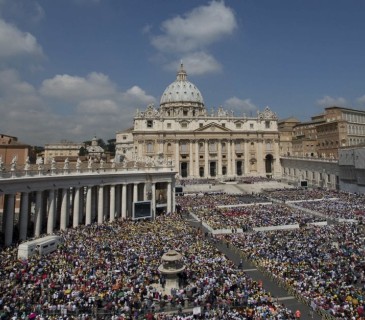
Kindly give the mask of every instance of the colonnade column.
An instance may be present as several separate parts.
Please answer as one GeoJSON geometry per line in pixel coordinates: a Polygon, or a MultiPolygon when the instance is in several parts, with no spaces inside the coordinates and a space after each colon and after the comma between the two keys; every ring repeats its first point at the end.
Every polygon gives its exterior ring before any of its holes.
{"type": "Polygon", "coordinates": [[[115,185],[111,185],[110,188],[110,206],[109,217],[109,221],[112,222],[115,220],[115,185]]]}
{"type": "Polygon", "coordinates": [[[193,153],[194,141],[194,140],[190,140],[189,151],[189,176],[192,177],[197,174],[194,171],[193,153]]]}
{"type": "Polygon", "coordinates": [[[80,187],[76,187],[75,190],[73,202],[73,226],[74,228],[78,226],[79,225],[80,217],[80,187]]]}
{"type": "Polygon", "coordinates": [[[60,224],[60,230],[65,230],[67,227],[67,223],[68,203],[67,198],[68,194],[68,190],[64,188],[62,191],[61,215],[60,224]]]}
{"type": "Polygon", "coordinates": [[[137,202],[138,200],[138,183],[134,183],[133,186],[133,202],[137,202]]]}
{"type": "Polygon", "coordinates": [[[55,196],[55,190],[51,189],[50,191],[49,189],[48,200],[48,211],[47,230],[47,234],[52,234],[54,230],[55,220],[55,211],[56,207],[55,196]]]}
{"type": "Polygon", "coordinates": [[[222,141],[220,140],[218,140],[218,169],[217,173],[219,177],[222,176],[222,141]]]}
{"type": "Polygon", "coordinates": [[[121,198],[120,185],[116,185],[115,188],[115,216],[116,218],[120,218],[121,214],[121,198]]]}
{"type": "Polygon", "coordinates": [[[87,187],[86,202],[86,214],[85,225],[87,225],[91,224],[92,205],[92,187],[90,186],[87,187]]]}
{"type": "Polygon", "coordinates": [[[126,219],[127,213],[126,215],[127,205],[127,188],[126,184],[122,184],[122,209],[121,216],[122,214],[122,219],[126,219]]]}
{"type": "Polygon", "coordinates": [[[205,140],[205,151],[204,155],[205,167],[204,174],[207,179],[209,176],[209,167],[208,156],[209,158],[208,145],[209,141],[207,140],[205,140]]]}
{"type": "Polygon", "coordinates": [[[103,222],[103,216],[104,202],[103,204],[104,196],[104,188],[101,184],[101,186],[99,186],[98,195],[98,224],[102,224],[103,222]]]}
{"type": "Polygon", "coordinates": [[[147,189],[147,185],[145,181],[143,188],[143,199],[144,201],[148,200],[147,189]]]}
{"type": "Polygon", "coordinates": [[[37,191],[36,194],[35,214],[34,220],[35,218],[34,225],[34,235],[35,237],[39,237],[41,233],[42,219],[42,191],[37,191]]]}
{"type": "Polygon", "coordinates": [[[19,230],[19,240],[26,240],[27,238],[28,219],[29,215],[29,193],[27,192],[22,192],[21,195],[20,213],[19,230]]]}
{"type": "Polygon", "coordinates": [[[172,209],[172,193],[171,182],[168,182],[167,185],[167,212],[173,213],[171,212],[175,211],[172,209]]]}
{"type": "Polygon", "coordinates": [[[156,217],[156,211],[155,213],[156,207],[156,184],[153,182],[151,185],[152,196],[151,201],[152,199],[152,218],[155,219],[156,217]]]}
{"type": "Polygon", "coordinates": [[[6,198],[5,223],[5,228],[4,232],[5,238],[4,245],[9,247],[12,243],[13,239],[14,220],[15,200],[15,194],[8,194],[4,197],[6,198]]]}

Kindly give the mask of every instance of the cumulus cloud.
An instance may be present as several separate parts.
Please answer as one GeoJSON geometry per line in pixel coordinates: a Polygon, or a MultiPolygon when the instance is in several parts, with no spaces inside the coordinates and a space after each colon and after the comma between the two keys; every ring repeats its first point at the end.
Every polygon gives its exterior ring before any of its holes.
{"type": "Polygon", "coordinates": [[[0,112],[7,117],[0,117],[1,133],[18,136],[20,141],[35,145],[41,145],[66,139],[77,142],[88,140],[95,135],[104,139],[115,138],[115,132],[129,127],[133,120],[133,116],[136,108],[145,108],[149,103],[153,103],[157,100],[136,85],[123,91],[117,89],[115,84],[105,75],[94,72],[85,77],[58,75],[44,81],[38,89],[22,79],[16,71],[9,69],[0,72],[0,112]]]}
{"type": "Polygon", "coordinates": [[[36,38],[31,34],[27,32],[23,32],[16,27],[0,19],[0,58],[7,58],[15,56],[24,55],[43,56],[42,48],[37,42],[36,38]]]}
{"type": "Polygon", "coordinates": [[[321,106],[322,107],[328,107],[333,106],[344,107],[348,104],[347,103],[346,99],[342,97],[338,97],[324,96],[323,98],[319,99],[316,101],[317,105],[321,106]]]}
{"type": "Polygon", "coordinates": [[[178,16],[163,22],[162,27],[162,34],[157,36],[152,37],[151,41],[153,46],[162,51],[183,52],[189,52],[212,44],[233,32],[237,25],[233,11],[222,2],[212,1],[209,5],[197,7],[184,16],[178,16]]]}
{"type": "Polygon", "coordinates": [[[115,85],[109,80],[108,76],[101,73],[92,72],[86,76],[86,78],[68,75],[57,75],[51,79],[44,80],[40,89],[40,93],[45,96],[57,98],[62,100],[73,101],[79,101],[84,99],[88,99],[113,95],[115,92],[115,85]]]}
{"type": "Polygon", "coordinates": [[[109,99],[104,99],[106,100],[87,100],[80,102],[78,106],[77,107],[77,112],[79,113],[100,114],[117,115],[120,111],[115,101],[113,101],[109,99]]]}
{"type": "MultiPolygon", "coordinates": [[[[174,56],[180,60],[183,55],[184,65],[188,66],[189,74],[200,74],[221,71],[221,66],[208,50],[210,46],[224,39],[228,36],[232,34],[237,27],[236,17],[232,9],[225,5],[223,1],[211,1],[209,4],[197,7],[184,15],[174,17],[163,22],[161,26],[161,34],[151,36],[151,43],[156,49],[161,54],[174,56]]],[[[165,68],[176,70],[176,62],[172,68],[172,63],[168,63],[165,68]]],[[[150,33],[151,28],[144,28],[144,32],[150,33]]]]}
{"type": "Polygon", "coordinates": [[[232,98],[227,99],[224,103],[225,106],[231,109],[240,115],[244,113],[251,113],[258,110],[258,109],[255,104],[252,103],[250,99],[240,99],[236,97],[232,97],[232,98]]]}

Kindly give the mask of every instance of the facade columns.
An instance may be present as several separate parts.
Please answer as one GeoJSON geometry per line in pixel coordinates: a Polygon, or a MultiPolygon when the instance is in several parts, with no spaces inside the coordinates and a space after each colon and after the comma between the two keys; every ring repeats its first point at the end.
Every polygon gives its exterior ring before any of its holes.
{"type": "Polygon", "coordinates": [[[86,201],[86,214],[85,225],[87,225],[91,224],[92,205],[92,186],[88,186],[87,188],[86,201]]]}
{"type": "Polygon", "coordinates": [[[74,228],[78,226],[79,225],[80,217],[80,187],[76,187],[75,189],[73,203],[73,226],[74,228]]]}
{"type": "Polygon", "coordinates": [[[111,185],[110,188],[110,200],[109,209],[110,207],[109,214],[109,221],[112,222],[115,220],[115,185],[111,185]]]}
{"type": "Polygon", "coordinates": [[[48,200],[48,210],[47,229],[47,234],[52,234],[54,230],[55,222],[56,205],[55,190],[51,189],[50,191],[49,189],[48,200]]]}
{"type": "Polygon", "coordinates": [[[180,158],[179,145],[179,141],[177,140],[175,140],[175,169],[178,173],[180,176],[180,158]]]}
{"type": "Polygon", "coordinates": [[[245,140],[244,145],[244,170],[245,174],[248,174],[250,171],[250,160],[249,145],[249,141],[245,140]]]}
{"type": "Polygon", "coordinates": [[[193,154],[194,140],[190,140],[189,151],[189,176],[192,177],[197,174],[194,169],[194,161],[193,163],[194,156],[193,154]]]}
{"type": "Polygon", "coordinates": [[[41,233],[42,219],[42,191],[37,191],[36,194],[35,214],[34,228],[34,235],[35,237],[39,237],[41,233]]]}
{"type": "Polygon", "coordinates": [[[232,165],[231,161],[232,163],[231,146],[231,140],[228,140],[227,143],[227,176],[231,176],[233,175],[232,172],[232,165]]]}
{"type": "Polygon", "coordinates": [[[121,216],[122,214],[122,219],[126,219],[127,215],[127,186],[126,184],[122,184],[122,209],[121,216]]]}
{"type": "Polygon", "coordinates": [[[220,177],[222,176],[222,141],[220,140],[219,139],[217,143],[218,145],[218,168],[217,172],[219,178],[220,177]]]}
{"type": "Polygon", "coordinates": [[[235,153],[236,151],[235,140],[232,140],[231,153],[232,159],[231,157],[232,172],[233,176],[236,176],[237,175],[236,164],[236,160],[235,153]]]}
{"type": "Polygon", "coordinates": [[[208,178],[209,176],[209,164],[208,160],[209,156],[208,147],[209,141],[207,140],[205,140],[205,146],[204,144],[205,148],[204,157],[205,167],[204,174],[205,172],[205,177],[208,178]]]}
{"type": "Polygon", "coordinates": [[[200,177],[199,162],[199,141],[197,140],[195,140],[195,177],[200,177]]]}
{"type": "Polygon", "coordinates": [[[5,222],[4,234],[5,238],[4,244],[5,246],[9,246],[12,244],[13,240],[14,221],[15,201],[15,194],[7,194],[5,198],[6,199],[5,222]]]}
{"type": "Polygon", "coordinates": [[[68,191],[65,187],[63,190],[62,188],[62,196],[61,213],[60,226],[60,230],[64,230],[67,228],[67,224],[68,206],[68,191]]]}
{"type": "Polygon", "coordinates": [[[19,224],[19,239],[20,241],[28,239],[27,238],[28,218],[29,216],[29,193],[27,192],[22,192],[21,195],[20,213],[19,224]]]}

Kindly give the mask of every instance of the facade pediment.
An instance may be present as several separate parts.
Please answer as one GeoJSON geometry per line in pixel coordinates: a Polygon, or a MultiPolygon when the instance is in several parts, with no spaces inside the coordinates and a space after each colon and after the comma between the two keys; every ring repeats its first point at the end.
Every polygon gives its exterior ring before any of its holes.
{"type": "Polygon", "coordinates": [[[195,130],[195,132],[229,132],[233,130],[231,130],[226,128],[216,123],[212,123],[207,125],[206,125],[195,130]]]}

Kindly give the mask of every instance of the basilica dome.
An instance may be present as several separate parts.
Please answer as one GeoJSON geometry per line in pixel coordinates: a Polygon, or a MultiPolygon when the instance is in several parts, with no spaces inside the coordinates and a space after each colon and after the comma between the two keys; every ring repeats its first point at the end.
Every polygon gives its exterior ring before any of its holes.
{"type": "Polygon", "coordinates": [[[160,102],[160,106],[164,106],[172,104],[180,103],[184,105],[187,103],[200,106],[200,107],[204,106],[203,98],[198,88],[192,83],[187,80],[187,76],[186,72],[183,68],[183,64],[181,64],[180,69],[177,75],[177,79],[166,88],[161,98],[160,102]]]}

